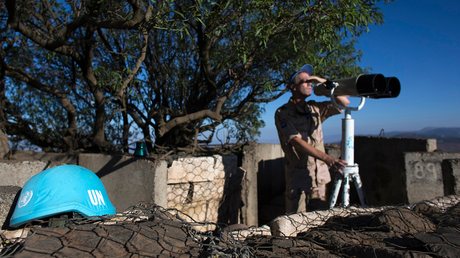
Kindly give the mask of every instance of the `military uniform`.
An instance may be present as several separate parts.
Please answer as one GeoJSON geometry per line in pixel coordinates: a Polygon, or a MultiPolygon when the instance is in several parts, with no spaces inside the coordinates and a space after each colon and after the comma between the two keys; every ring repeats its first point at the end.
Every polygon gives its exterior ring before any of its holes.
{"type": "Polygon", "coordinates": [[[343,112],[333,105],[331,101],[320,102],[308,101],[304,109],[295,104],[291,98],[289,102],[278,108],[275,114],[275,122],[281,145],[285,154],[286,198],[286,212],[300,212],[319,208],[314,205],[319,204],[325,205],[326,197],[326,184],[331,181],[330,173],[326,164],[322,161],[303,153],[297,152],[288,141],[294,137],[299,137],[320,151],[325,152],[321,123],[331,116],[343,112]]]}

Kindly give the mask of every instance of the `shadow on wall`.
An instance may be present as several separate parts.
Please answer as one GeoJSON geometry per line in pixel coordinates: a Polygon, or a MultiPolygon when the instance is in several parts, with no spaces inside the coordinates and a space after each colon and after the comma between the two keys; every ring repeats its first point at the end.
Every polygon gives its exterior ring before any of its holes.
{"type": "Polygon", "coordinates": [[[135,162],[137,160],[132,158],[123,160],[123,156],[118,155],[118,156],[113,155],[105,165],[98,170],[96,171],[92,171],[100,178],[101,178],[110,174],[119,169],[121,169],[135,162]]]}
{"type": "Polygon", "coordinates": [[[258,162],[258,175],[257,179],[258,189],[258,203],[259,225],[264,225],[274,218],[285,214],[285,176],[284,171],[285,161],[284,157],[270,160],[262,160],[258,162]]]}
{"type": "MultiPolygon", "coordinates": [[[[258,164],[257,180],[258,204],[258,215],[259,225],[264,225],[279,216],[286,214],[285,205],[285,188],[286,184],[284,171],[285,163],[284,152],[282,152],[280,144],[272,144],[268,146],[263,144],[259,144],[265,152],[272,149],[272,151],[264,156],[260,153],[258,164]],[[277,155],[280,155],[276,158],[272,158],[277,155]]],[[[327,154],[337,158],[341,156],[340,147],[336,144],[326,144],[325,147],[327,154]]],[[[331,178],[334,178],[335,174],[331,172],[331,178]]],[[[333,185],[330,182],[328,189],[333,185]]],[[[351,201],[355,201],[353,197],[351,201]]]]}
{"type": "Polygon", "coordinates": [[[225,176],[225,182],[221,202],[218,209],[218,213],[217,222],[220,224],[225,224],[227,225],[238,224],[245,219],[241,217],[242,215],[242,208],[244,205],[242,198],[242,187],[245,173],[242,169],[237,168],[235,173],[229,172],[233,170],[226,167],[228,166],[224,166],[225,176]]]}

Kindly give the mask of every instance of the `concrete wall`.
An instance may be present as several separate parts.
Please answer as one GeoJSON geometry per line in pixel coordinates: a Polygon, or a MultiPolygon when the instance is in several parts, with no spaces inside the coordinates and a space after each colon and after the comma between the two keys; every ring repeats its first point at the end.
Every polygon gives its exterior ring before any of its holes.
{"type": "Polygon", "coordinates": [[[52,155],[48,154],[38,153],[32,155],[22,153],[18,156],[14,156],[12,160],[4,160],[0,162],[0,178],[2,179],[0,185],[9,186],[17,186],[22,187],[34,175],[42,171],[56,166],[68,164],[77,164],[88,169],[97,174],[103,183],[105,187],[110,200],[118,212],[123,211],[127,208],[138,203],[139,201],[152,202],[165,208],[167,203],[166,194],[167,166],[167,162],[163,161],[155,162],[151,159],[137,158],[133,156],[124,156],[96,154],[82,154],[71,158],[67,155],[63,154],[56,154],[52,155]],[[68,161],[70,163],[58,162],[54,160],[68,161]],[[25,161],[19,161],[18,158],[25,159],[30,159],[25,161]]]}
{"type": "Polygon", "coordinates": [[[436,151],[436,139],[420,139],[356,136],[354,152],[355,154],[355,161],[359,166],[359,172],[363,185],[364,191],[371,206],[389,205],[406,204],[434,198],[444,195],[443,174],[441,165],[444,159],[460,159],[460,153],[445,153],[436,151]]]}
{"type": "MultiPolygon", "coordinates": [[[[241,170],[237,169],[237,157],[233,155],[214,155],[205,157],[184,157],[174,160],[168,169],[167,178],[167,207],[177,209],[191,217],[194,221],[233,224],[240,223],[239,218],[241,203],[241,185],[244,174],[241,170]]],[[[206,228],[206,230],[212,230],[212,228],[206,228]]]]}
{"type": "Polygon", "coordinates": [[[19,196],[18,195],[22,188],[18,186],[4,186],[0,185],[0,233],[2,229],[6,229],[7,227],[4,222],[9,220],[10,219],[12,214],[12,210],[11,208],[19,196]]]}
{"type": "Polygon", "coordinates": [[[460,160],[458,159],[444,159],[441,165],[443,174],[444,192],[445,195],[460,195],[460,160]]]}
{"type": "MultiPolygon", "coordinates": [[[[195,221],[231,224],[241,223],[240,217],[247,217],[247,215],[242,216],[242,185],[245,175],[244,170],[237,168],[237,157],[232,155],[201,157],[176,158],[169,167],[165,160],[154,160],[153,158],[118,155],[90,154],[81,154],[72,158],[64,154],[58,155],[39,154],[30,152],[22,152],[18,155],[13,155],[11,160],[4,160],[0,162],[0,170],[1,186],[16,186],[21,187],[34,175],[46,169],[56,166],[65,164],[55,160],[66,160],[91,170],[100,178],[104,185],[110,200],[115,207],[117,212],[122,212],[131,206],[141,202],[153,203],[166,208],[175,208],[182,212],[195,221]],[[48,157],[54,161],[46,160],[48,157]]],[[[11,206],[10,202],[0,207],[11,206]]],[[[0,209],[5,218],[5,209],[0,209]]],[[[6,199],[12,199],[3,194],[6,199]]],[[[212,230],[210,227],[204,230],[212,230]]]]}
{"type": "MultiPolygon", "coordinates": [[[[286,213],[285,204],[285,179],[284,168],[285,164],[284,153],[280,144],[271,144],[264,143],[260,144],[253,144],[244,147],[243,163],[243,167],[247,172],[249,185],[248,190],[250,191],[247,206],[247,213],[249,217],[247,221],[248,225],[265,225],[277,217],[286,213]]],[[[340,156],[340,147],[335,145],[328,144],[325,147],[328,154],[337,158],[340,156]]]]}
{"type": "Polygon", "coordinates": [[[166,196],[167,190],[166,186],[167,178],[167,165],[166,161],[157,161],[147,158],[140,158],[133,156],[96,154],[79,154],[78,165],[86,168],[98,175],[105,187],[110,200],[115,207],[117,212],[121,212],[134,205],[140,202],[154,203],[163,207],[167,207],[167,200],[166,196]]]}
{"type": "MultiPolygon", "coordinates": [[[[363,186],[369,205],[376,206],[406,204],[432,199],[441,196],[460,193],[460,169],[459,165],[460,153],[447,153],[437,151],[436,139],[421,139],[356,136],[354,152],[363,186]]],[[[257,211],[258,225],[262,225],[285,213],[284,206],[284,191],[285,187],[284,170],[284,156],[280,144],[258,144],[245,147],[243,166],[253,181],[257,180],[257,187],[252,186],[252,194],[257,196],[258,204],[250,205],[248,213],[255,217],[257,211]]],[[[351,204],[360,204],[353,182],[351,188],[351,204]]],[[[327,146],[326,151],[331,156],[340,157],[340,150],[331,146],[327,146]]],[[[340,194],[338,204],[342,202],[340,194]]],[[[332,181],[328,187],[332,188],[332,181]]]]}
{"type": "Polygon", "coordinates": [[[441,165],[443,158],[442,153],[426,152],[408,152],[403,153],[404,163],[404,168],[401,179],[405,180],[405,188],[406,198],[405,203],[414,203],[430,199],[437,197],[444,196],[443,174],[442,173],[441,165]]]}
{"type": "MultiPolygon", "coordinates": [[[[236,156],[187,157],[175,158],[169,164],[165,161],[156,161],[149,158],[96,154],[84,154],[77,156],[24,152],[20,156],[12,155],[10,159],[0,162],[0,171],[1,185],[23,186],[30,177],[50,167],[65,164],[78,164],[91,170],[100,177],[105,186],[111,201],[119,212],[140,201],[151,202],[167,208],[175,208],[191,215],[194,220],[215,222],[228,224],[241,223],[251,226],[260,226],[285,213],[284,202],[285,181],[284,176],[284,154],[279,144],[254,144],[244,146],[241,169],[237,167],[238,163],[236,156]]],[[[355,141],[355,161],[358,165],[365,193],[371,206],[411,203],[449,194],[460,194],[460,169],[458,163],[460,159],[460,153],[445,153],[436,151],[436,140],[428,140],[356,136],[355,141]]],[[[334,148],[326,148],[327,153],[337,158],[341,152],[334,148]]],[[[359,204],[359,199],[354,202],[359,204]]]]}
{"type": "Polygon", "coordinates": [[[38,173],[50,167],[48,162],[44,161],[7,161],[3,162],[0,162],[0,175],[1,181],[0,185],[7,186],[18,186],[23,187],[26,182],[33,176],[38,173]]]}
{"type": "Polygon", "coordinates": [[[262,225],[277,216],[285,213],[284,202],[284,191],[285,187],[284,168],[284,154],[280,144],[253,144],[244,147],[243,152],[244,152],[242,166],[247,171],[249,184],[248,191],[248,198],[246,207],[248,216],[247,221],[247,225],[262,225]]]}

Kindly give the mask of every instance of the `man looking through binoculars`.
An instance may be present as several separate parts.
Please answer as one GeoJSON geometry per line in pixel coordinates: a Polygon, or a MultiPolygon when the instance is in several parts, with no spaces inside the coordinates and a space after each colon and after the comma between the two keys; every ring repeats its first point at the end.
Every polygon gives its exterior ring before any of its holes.
{"type": "MultiPolygon", "coordinates": [[[[342,113],[341,109],[335,107],[332,101],[317,102],[311,101],[306,102],[306,98],[312,94],[312,83],[323,83],[328,80],[313,75],[313,67],[307,64],[293,74],[287,86],[292,94],[290,100],[275,111],[275,122],[281,145],[285,154],[286,200],[286,213],[300,212],[326,208],[326,184],[331,181],[328,166],[341,172],[341,168],[348,165],[345,161],[330,156],[325,153],[321,123],[331,116],[342,113]]],[[[346,96],[336,96],[335,101],[342,106],[347,106],[350,102],[346,96]]]]}

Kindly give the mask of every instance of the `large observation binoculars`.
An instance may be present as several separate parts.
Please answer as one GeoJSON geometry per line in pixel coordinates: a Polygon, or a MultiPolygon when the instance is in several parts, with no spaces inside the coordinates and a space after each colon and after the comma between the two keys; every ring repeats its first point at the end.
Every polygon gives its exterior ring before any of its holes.
{"type": "Polygon", "coordinates": [[[357,97],[365,97],[377,99],[382,98],[394,98],[399,95],[401,87],[399,80],[395,77],[385,77],[381,74],[371,74],[365,75],[363,74],[356,77],[352,77],[334,80],[319,84],[313,88],[315,95],[330,97],[331,93],[331,82],[337,86],[334,91],[334,96],[341,96],[345,95],[357,97]]]}

